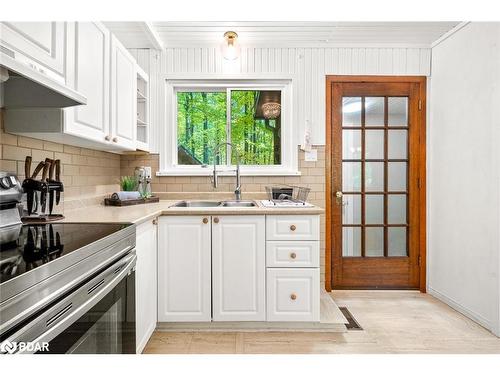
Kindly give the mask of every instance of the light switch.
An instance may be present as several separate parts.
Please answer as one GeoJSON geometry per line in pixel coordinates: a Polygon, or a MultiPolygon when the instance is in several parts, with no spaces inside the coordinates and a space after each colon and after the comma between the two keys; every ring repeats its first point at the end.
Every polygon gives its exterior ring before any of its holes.
{"type": "Polygon", "coordinates": [[[311,149],[313,150],[307,151],[305,153],[305,161],[311,161],[309,162],[317,161],[317,149],[311,149]]]}

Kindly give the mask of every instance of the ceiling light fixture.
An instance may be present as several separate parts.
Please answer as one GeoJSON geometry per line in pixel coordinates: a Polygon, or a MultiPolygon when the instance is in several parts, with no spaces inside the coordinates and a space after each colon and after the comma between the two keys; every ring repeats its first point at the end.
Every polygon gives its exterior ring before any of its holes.
{"type": "Polygon", "coordinates": [[[267,102],[262,105],[262,110],[263,114],[266,119],[275,119],[279,117],[281,112],[281,106],[279,103],[273,102],[267,102]]]}
{"type": "Polygon", "coordinates": [[[239,56],[240,49],[239,44],[237,41],[238,35],[236,32],[232,31],[228,31],[224,33],[224,37],[225,41],[223,45],[223,52],[222,50],[223,55],[226,60],[234,60],[238,58],[239,56]]]}

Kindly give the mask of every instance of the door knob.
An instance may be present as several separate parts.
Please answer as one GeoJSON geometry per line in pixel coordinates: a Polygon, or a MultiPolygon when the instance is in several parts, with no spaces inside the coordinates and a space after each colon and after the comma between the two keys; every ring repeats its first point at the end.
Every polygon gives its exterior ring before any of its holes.
{"type": "Polygon", "coordinates": [[[335,194],[336,199],[336,203],[339,205],[343,205],[342,204],[343,193],[341,191],[337,191],[335,194]]]}

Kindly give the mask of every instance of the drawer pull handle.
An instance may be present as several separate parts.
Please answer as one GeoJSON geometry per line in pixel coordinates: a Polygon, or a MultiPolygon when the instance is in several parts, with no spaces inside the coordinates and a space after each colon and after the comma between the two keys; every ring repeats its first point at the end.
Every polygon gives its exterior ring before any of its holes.
{"type": "Polygon", "coordinates": [[[292,300],[296,300],[297,299],[297,295],[294,293],[293,292],[290,296],[291,301],[292,300]]]}
{"type": "Polygon", "coordinates": [[[206,224],[208,223],[208,218],[203,218],[203,223],[206,224]]]}
{"type": "Polygon", "coordinates": [[[219,223],[219,219],[220,218],[216,217],[213,219],[214,223],[217,223],[215,224],[219,223]]]}
{"type": "Polygon", "coordinates": [[[295,225],[291,225],[290,228],[291,231],[295,231],[296,230],[296,226],[295,225]]]}
{"type": "Polygon", "coordinates": [[[294,252],[290,253],[290,257],[291,259],[295,259],[296,258],[296,254],[297,253],[294,252]]]}

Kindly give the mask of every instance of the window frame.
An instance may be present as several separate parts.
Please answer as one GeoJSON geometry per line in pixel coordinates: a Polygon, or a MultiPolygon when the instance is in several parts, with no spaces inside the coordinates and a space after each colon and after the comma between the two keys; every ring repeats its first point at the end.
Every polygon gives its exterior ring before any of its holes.
{"type": "MultiPolygon", "coordinates": [[[[227,78],[191,78],[165,77],[165,125],[163,129],[165,133],[161,135],[160,146],[160,169],[155,175],[160,176],[207,176],[212,174],[213,163],[205,166],[191,165],[177,165],[177,93],[189,91],[208,91],[212,92],[225,91],[227,95],[232,91],[241,90],[281,90],[281,165],[240,165],[241,175],[252,176],[292,176],[300,175],[298,168],[298,148],[293,123],[292,78],[248,78],[244,79],[238,78],[233,79],[227,78]]],[[[220,175],[233,175],[236,165],[217,165],[217,169],[220,175]]],[[[231,102],[227,101],[226,124],[227,139],[230,143],[231,102]]]]}

